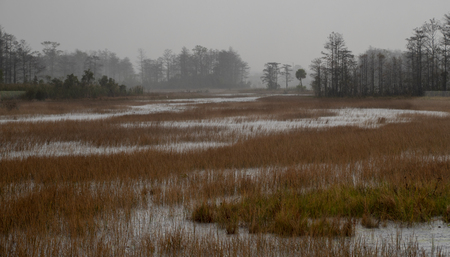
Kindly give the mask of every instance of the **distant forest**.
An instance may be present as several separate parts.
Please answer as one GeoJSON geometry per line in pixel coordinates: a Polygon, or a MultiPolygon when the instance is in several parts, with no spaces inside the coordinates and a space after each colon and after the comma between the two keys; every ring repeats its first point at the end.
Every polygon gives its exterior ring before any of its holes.
{"type": "Polygon", "coordinates": [[[172,53],[172,50],[165,50],[162,57],[153,60],[146,57],[145,52],[141,49],[138,50],[138,69],[139,79],[145,87],[162,89],[163,88],[235,88],[250,87],[250,84],[246,82],[249,68],[248,64],[242,60],[239,54],[231,48],[228,50],[218,50],[208,49],[197,44],[191,51],[184,46],[179,54],[172,53]]]}
{"type": "Polygon", "coordinates": [[[312,86],[316,96],[385,96],[406,95],[421,96],[426,91],[449,91],[450,29],[450,14],[444,16],[443,22],[433,19],[426,22],[420,27],[414,29],[412,36],[406,39],[406,46],[407,50],[403,52],[384,49],[379,49],[370,47],[365,53],[355,56],[346,46],[342,35],[334,32],[330,34],[322,52],[322,57],[314,59],[310,66],[310,75],[313,79],[312,86]]]}
{"type": "Polygon", "coordinates": [[[6,33],[0,25],[0,81],[6,84],[29,83],[35,80],[46,82],[50,82],[53,78],[64,79],[68,74],[80,77],[84,74],[86,70],[90,70],[96,79],[106,76],[125,84],[136,85],[135,76],[133,66],[128,58],[120,59],[115,53],[105,50],[84,52],[79,50],[72,52],[64,52],[59,49],[60,43],[47,41],[42,43],[43,48],[42,51],[34,51],[25,40],[17,40],[14,35],[6,33]]]}
{"type": "Polygon", "coordinates": [[[140,85],[146,88],[159,89],[167,88],[172,89],[181,88],[186,89],[209,88],[227,88],[248,87],[249,85],[246,81],[249,67],[235,50],[216,50],[208,49],[202,46],[197,46],[191,51],[184,46],[178,55],[169,50],[165,50],[162,57],[155,59],[147,58],[143,50],[139,48],[136,64],[138,71],[134,70],[133,65],[129,58],[119,58],[115,53],[108,50],[88,51],[75,50],[74,52],[65,52],[59,49],[60,43],[50,41],[42,42],[43,51],[34,51],[25,40],[18,40],[14,35],[6,33],[0,25],[0,84],[49,84],[66,80],[72,75],[78,79],[86,75],[87,70],[93,74],[93,80],[97,84],[105,77],[128,87],[140,85]]]}

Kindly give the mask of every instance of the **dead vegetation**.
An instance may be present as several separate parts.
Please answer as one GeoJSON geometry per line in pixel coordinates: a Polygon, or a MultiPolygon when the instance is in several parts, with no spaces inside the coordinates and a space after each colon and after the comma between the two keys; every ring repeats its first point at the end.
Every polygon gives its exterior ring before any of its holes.
{"type": "Polygon", "coordinates": [[[4,109],[10,112],[14,110],[19,110],[19,104],[17,100],[2,100],[1,102],[0,100],[0,105],[1,109],[4,109]]]}

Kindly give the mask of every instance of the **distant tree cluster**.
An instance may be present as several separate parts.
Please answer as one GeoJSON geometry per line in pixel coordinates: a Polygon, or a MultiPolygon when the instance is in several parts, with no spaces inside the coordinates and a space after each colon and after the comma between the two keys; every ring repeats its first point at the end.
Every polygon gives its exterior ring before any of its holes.
{"type": "Polygon", "coordinates": [[[85,70],[83,75],[80,80],[76,75],[72,74],[67,75],[65,79],[53,78],[50,82],[45,83],[34,80],[28,83],[14,84],[0,84],[0,91],[24,91],[25,93],[23,97],[29,100],[37,99],[38,100],[44,100],[48,98],[53,99],[66,99],[89,98],[95,98],[105,96],[113,97],[118,96],[126,96],[143,94],[143,90],[142,86],[135,86],[128,89],[125,85],[119,85],[115,80],[104,75],[103,77],[95,81],[93,73],[89,70],[85,70]]]}
{"type": "MultiPolygon", "coordinates": [[[[261,77],[262,82],[267,86],[267,88],[271,90],[280,88],[281,87],[277,79],[281,76],[285,83],[285,87],[288,88],[288,84],[293,80],[293,70],[291,65],[287,64],[282,64],[275,62],[270,62],[265,64],[265,67],[263,71],[263,75],[261,77]]],[[[298,79],[300,83],[296,88],[303,90],[306,88],[303,87],[302,80],[306,77],[306,73],[304,69],[300,68],[294,72],[294,76],[298,79]]]]}
{"type": "Polygon", "coordinates": [[[15,36],[6,32],[0,25],[0,83],[10,84],[23,83],[27,83],[36,79],[50,82],[53,78],[63,79],[68,75],[72,74],[79,77],[83,76],[85,70],[89,70],[93,72],[95,78],[100,78],[104,75],[129,86],[136,85],[135,75],[132,64],[128,58],[120,59],[115,53],[105,50],[85,52],[78,50],[71,52],[64,52],[58,49],[60,44],[56,42],[46,41],[41,43],[43,47],[42,51],[33,51],[29,45],[25,40],[17,40],[15,36]]]}
{"type": "Polygon", "coordinates": [[[424,91],[447,91],[449,83],[450,35],[450,14],[444,16],[443,22],[432,19],[414,30],[413,36],[407,39],[407,50],[403,52],[382,49],[370,48],[364,53],[356,57],[347,48],[341,33],[331,33],[324,47],[321,58],[314,59],[310,65],[311,75],[313,79],[312,86],[317,96],[360,96],[423,95],[424,91]]]}
{"type": "Polygon", "coordinates": [[[140,80],[143,86],[150,88],[183,88],[187,89],[194,88],[228,88],[249,87],[246,81],[249,67],[247,63],[243,61],[238,53],[231,48],[228,50],[218,50],[208,49],[197,44],[191,51],[184,46],[179,54],[172,53],[172,50],[165,50],[162,57],[155,59],[146,58],[145,52],[141,49],[138,50],[138,71],[140,80]]]}
{"type": "Polygon", "coordinates": [[[17,83],[27,81],[41,73],[45,68],[43,61],[39,53],[31,50],[30,46],[26,42],[25,40],[17,40],[14,35],[6,33],[0,25],[0,83],[17,83]]]}
{"type": "Polygon", "coordinates": [[[266,84],[267,88],[271,90],[280,88],[280,86],[278,83],[278,78],[281,73],[279,65],[280,65],[280,63],[274,62],[270,62],[265,64],[265,69],[263,70],[263,74],[261,77],[262,83],[266,84]]]}

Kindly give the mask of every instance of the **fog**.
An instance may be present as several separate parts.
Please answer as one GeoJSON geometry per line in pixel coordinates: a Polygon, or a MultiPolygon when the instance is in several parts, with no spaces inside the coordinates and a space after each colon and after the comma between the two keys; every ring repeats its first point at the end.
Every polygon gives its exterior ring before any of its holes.
{"type": "Polygon", "coordinates": [[[279,1],[229,0],[225,1],[209,0],[176,0],[162,1],[130,0],[126,1],[94,0],[63,1],[58,0],[0,0],[0,24],[8,33],[12,33],[19,39],[25,39],[34,50],[42,50],[41,41],[54,41],[60,43],[60,49],[70,51],[107,49],[118,54],[121,58],[128,57],[136,63],[139,48],[145,49],[148,58],[159,58],[167,48],[178,54],[183,46],[192,49],[197,45],[213,49],[228,49],[232,47],[249,64],[251,72],[261,72],[265,63],[272,61],[297,65],[308,68],[311,60],[319,56],[328,35],[334,31],[342,34],[349,49],[356,54],[363,52],[370,46],[388,49],[405,49],[406,39],[412,35],[412,30],[432,18],[441,19],[450,9],[450,1],[446,0],[423,1],[419,0],[374,1],[348,0],[297,1],[289,0],[279,1]]]}

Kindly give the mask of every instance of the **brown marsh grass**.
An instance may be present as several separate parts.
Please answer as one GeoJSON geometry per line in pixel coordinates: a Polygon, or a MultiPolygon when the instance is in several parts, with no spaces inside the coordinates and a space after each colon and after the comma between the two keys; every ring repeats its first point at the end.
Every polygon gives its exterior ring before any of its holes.
{"type": "Polygon", "coordinates": [[[153,92],[138,96],[116,97],[102,97],[95,99],[82,99],[70,100],[72,99],[58,100],[34,101],[16,100],[17,108],[13,108],[9,110],[6,108],[0,108],[0,116],[21,115],[47,115],[72,113],[89,112],[109,112],[112,110],[118,110],[122,109],[126,106],[139,105],[143,101],[150,101],[154,102],[171,99],[192,99],[206,97],[213,97],[209,94],[177,92],[153,92]]]}
{"type": "Polygon", "coordinates": [[[39,122],[35,123],[27,122],[8,123],[0,126],[0,133],[5,136],[0,139],[0,145],[5,149],[7,145],[9,151],[25,151],[37,146],[61,142],[73,142],[82,143],[98,147],[142,146],[150,146],[173,142],[188,142],[211,141],[220,142],[229,140],[216,134],[222,129],[218,128],[197,127],[191,128],[165,128],[157,125],[128,127],[121,126],[118,124],[103,120],[95,120],[93,121],[71,121],[49,122],[39,122]]]}
{"type": "MultiPolygon", "coordinates": [[[[106,155],[32,157],[0,161],[0,256],[147,256],[151,255],[184,256],[254,256],[269,255],[342,256],[420,256],[424,254],[413,240],[406,239],[371,245],[357,239],[350,241],[345,238],[353,236],[356,221],[373,227],[386,220],[415,224],[440,216],[448,223],[450,200],[450,118],[412,117],[411,123],[386,124],[378,129],[339,127],[320,130],[305,129],[241,139],[231,145],[207,150],[194,150],[182,152],[165,152],[152,150],[106,155]],[[174,225],[166,231],[147,231],[137,235],[131,232],[136,224],[131,221],[135,212],[158,206],[181,206],[188,211],[186,218],[199,223],[217,224],[217,229],[230,236],[194,234],[174,225]],[[241,237],[242,230],[251,235],[241,237]]],[[[228,140],[212,136],[218,132],[206,128],[170,129],[157,126],[125,128],[117,125],[121,123],[172,120],[217,119],[236,116],[270,116],[280,120],[303,118],[295,109],[324,109],[323,116],[328,108],[389,108],[450,111],[450,102],[440,99],[334,99],[328,100],[293,97],[269,97],[255,102],[207,104],[179,113],[127,116],[95,121],[73,121],[0,124],[1,144],[13,146],[15,151],[24,151],[28,145],[62,141],[79,141],[101,146],[140,145],[156,145],[174,140],[228,140]],[[212,137],[193,136],[195,133],[212,137]]],[[[111,100],[106,104],[120,104],[111,100]]]]}
{"type": "Polygon", "coordinates": [[[18,108],[9,111],[5,109],[0,109],[0,116],[23,115],[48,115],[72,113],[91,112],[107,112],[113,110],[120,110],[125,106],[129,105],[134,102],[133,100],[121,99],[116,99],[112,100],[101,100],[97,101],[89,100],[69,100],[61,101],[63,100],[43,101],[17,101],[18,108]]]}
{"type": "MultiPolygon", "coordinates": [[[[353,243],[343,238],[334,239],[327,237],[311,237],[269,238],[261,234],[249,237],[241,237],[233,236],[223,240],[219,239],[213,234],[195,236],[180,229],[176,228],[164,234],[150,234],[144,237],[139,244],[132,244],[120,241],[98,241],[93,243],[81,240],[73,240],[64,244],[56,242],[48,245],[48,239],[30,236],[26,237],[13,237],[8,241],[2,241],[1,255],[28,256],[281,256],[335,256],[339,257],[350,256],[383,256],[388,257],[395,256],[428,256],[420,248],[413,238],[403,238],[399,235],[394,235],[381,241],[375,245],[368,244],[363,240],[357,240],[353,243]]],[[[435,256],[446,256],[443,251],[438,248],[434,251],[435,256]]]]}

